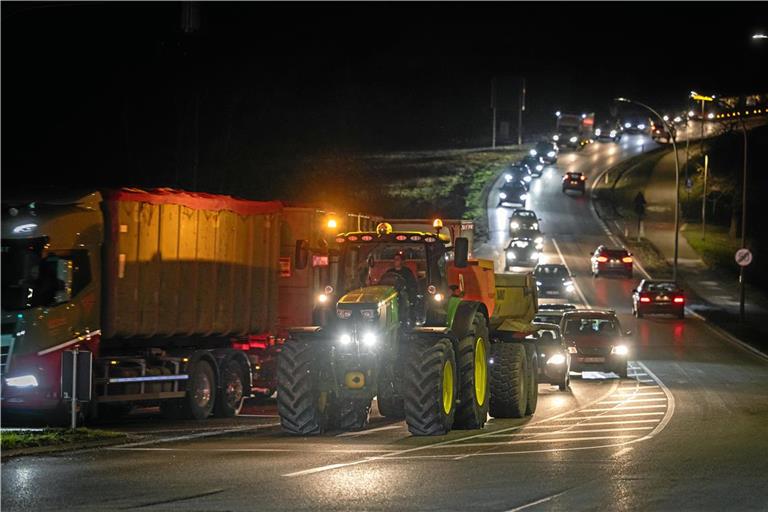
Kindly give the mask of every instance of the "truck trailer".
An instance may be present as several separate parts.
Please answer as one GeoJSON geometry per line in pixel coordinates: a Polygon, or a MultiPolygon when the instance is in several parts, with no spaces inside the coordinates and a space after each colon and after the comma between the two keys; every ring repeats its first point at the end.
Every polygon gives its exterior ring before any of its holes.
{"type": "Polygon", "coordinates": [[[158,404],[166,416],[202,419],[214,414],[223,417],[237,415],[244,398],[255,393],[274,393],[276,356],[291,325],[321,324],[330,301],[320,283],[327,282],[334,239],[326,234],[340,229],[366,229],[372,221],[368,216],[331,213],[320,208],[244,200],[226,196],[161,189],[150,190],[124,189],[60,197],[3,201],[2,234],[2,412],[43,415],[50,423],[63,423],[68,392],[62,389],[62,352],[76,348],[93,352],[93,401],[79,408],[81,417],[124,412],[135,404],[158,404]]]}

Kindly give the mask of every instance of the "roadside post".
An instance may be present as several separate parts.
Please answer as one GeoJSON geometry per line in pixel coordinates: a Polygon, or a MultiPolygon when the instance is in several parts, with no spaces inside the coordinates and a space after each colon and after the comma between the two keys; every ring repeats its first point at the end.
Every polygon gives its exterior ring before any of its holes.
{"type": "Polygon", "coordinates": [[[62,355],[62,389],[65,390],[63,398],[71,401],[71,429],[75,429],[77,425],[77,401],[86,402],[92,400],[92,384],[91,380],[92,372],[92,352],[88,351],[80,351],[76,346],[72,351],[64,351],[62,355]]]}
{"type": "Polygon", "coordinates": [[[702,240],[706,240],[706,210],[707,192],[708,170],[708,155],[704,155],[704,177],[702,199],[702,240]]]}
{"type": "Polygon", "coordinates": [[[740,320],[743,321],[745,316],[745,294],[744,273],[745,269],[752,261],[753,257],[751,251],[744,247],[736,251],[735,256],[735,260],[740,268],[739,278],[740,294],[740,320]]]}

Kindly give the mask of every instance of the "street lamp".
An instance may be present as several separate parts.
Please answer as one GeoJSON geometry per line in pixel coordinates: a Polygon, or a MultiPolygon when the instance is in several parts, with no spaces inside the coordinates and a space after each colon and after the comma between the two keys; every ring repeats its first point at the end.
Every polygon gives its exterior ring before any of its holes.
{"type": "Polygon", "coordinates": [[[673,276],[673,281],[677,281],[679,236],[679,180],[680,176],[679,163],[679,159],[676,144],[676,136],[668,124],[658,112],[649,106],[643,103],[626,98],[620,97],[614,99],[616,101],[633,104],[637,105],[646,109],[657,117],[670,135],[670,139],[672,143],[675,156],[675,203],[674,214],[675,218],[674,237],[673,276]]]}

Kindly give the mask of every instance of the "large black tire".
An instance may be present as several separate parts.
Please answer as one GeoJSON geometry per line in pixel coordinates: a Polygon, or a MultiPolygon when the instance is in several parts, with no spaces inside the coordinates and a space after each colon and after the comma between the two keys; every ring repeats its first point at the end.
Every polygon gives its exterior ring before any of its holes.
{"type": "Polygon", "coordinates": [[[491,357],[494,363],[490,365],[490,415],[496,418],[521,418],[525,416],[528,395],[526,387],[527,382],[528,364],[525,349],[521,343],[510,343],[500,342],[491,346],[491,357]]]}
{"type": "Polygon", "coordinates": [[[435,342],[431,339],[418,339],[411,343],[406,365],[404,395],[406,423],[410,432],[416,436],[443,435],[449,432],[453,425],[456,408],[457,385],[456,372],[456,359],[450,339],[442,338],[435,342]]]}
{"type": "Polygon", "coordinates": [[[233,360],[228,360],[220,367],[220,392],[215,404],[214,411],[215,416],[220,417],[234,417],[239,413],[243,405],[246,392],[247,382],[245,370],[241,364],[233,360]]]}
{"type": "Polygon", "coordinates": [[[289,340],[284,344],[278,360],[278,410],[283,431],[295,435],[318,435],[323,433],[328,426],[332,410],[333,398],[328,392],[320,390],[322,363],[319,359],[316,347],[313,343],[301,340],[289,340]]]}
{"type": "Polygon", "coordinates": [[[534,344],[526,343],[526,351],[528,359],[527,377],[528,381],[527,390],[526,411],[526,415],[533,415],[536,411],[538,400],[538,360],[536,348],[534,344]]]}
{"type": "Polygon", "coordinates": [[[475,429],[482,428],[487,420],[490,394],[488,361],[490,353],[487,323],[483,314],[478,312],[474,316],[471,333],[461,339],[458,345],[457,359],[459,384],[458,389],[458,404],[453,428],[475,429]]]}
{"type": "Polygon", "coordinates": [[[379,412],[382,416],[393,419],[403,419],[405,416],[404,401],[402,397],[397,395],[392,381],[382,376],[379,380],[378,384],[377,403],[379,412]]]}
{"type": "Polygon", "coordinates": [[[340,403],[338,407],[338,425],[341,430],[355,431],[364,429],[368,424],[370,413],[371,400],[357,399],[348,399],[340,403]]]}

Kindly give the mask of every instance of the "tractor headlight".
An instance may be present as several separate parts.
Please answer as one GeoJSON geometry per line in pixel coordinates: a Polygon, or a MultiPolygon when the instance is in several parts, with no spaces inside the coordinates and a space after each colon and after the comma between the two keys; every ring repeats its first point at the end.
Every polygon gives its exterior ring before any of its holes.
{"type": "Polygon", "coordinates": [[[572,137],[568,140],[572,143],[576,143],[578,139],[578,138],[574,136],[575,137],[572,137]]]}
{"type": "Polygon", "coordinates": [[[373,320],[376,318],[377,314],[377,310],[375,309],[362,309],[364,310],[360,310],[361,316],[366,320],[373,320]]]}
{"type": "Polygon", "coordinates": [[[351,318],[352,314],[352,310],[346,309],[337,309],[337,316],[339,319],[343,319],[343,320],[351,318]]]}
{"type": "Polygon", "coordinates": [[[371,332],[367,332],[363,334],[362,341],[363,345],[370,347],[376,345],[378,341],[378,338],[375,333],[371,332]]]}
{"type": "Polygon", "coordinates": [[[561,354],[555,354],[547,360],[547,364],[551,364],[556,365],[564,364],[566,360],[565,356],[561,354]]]}
{"type": "Polygon", "coordinates": [[[8,378],[5,381],[7,386],[20,388],[33,387],[38,387],[38,381],[34,375],[25,375],[21,376],[8,378]]]}
{"type": "Polygon", "coordinates": [[[612,348],[611,352],[612,354],[621,355],[627,355],[629,350],[627,346],[623,345],[617,345],[612,348]]]}
{"type": "Polygon", "coordinates": [[[352,341],[352,337],[348,334],[341,334],[338,340],[339,344],[344,346],[349,345],[352,341]]]}

